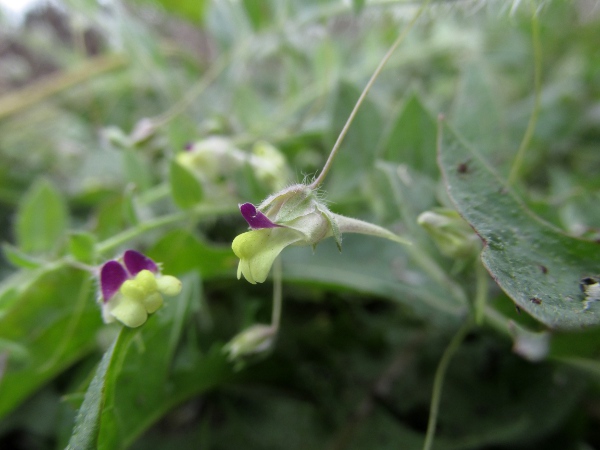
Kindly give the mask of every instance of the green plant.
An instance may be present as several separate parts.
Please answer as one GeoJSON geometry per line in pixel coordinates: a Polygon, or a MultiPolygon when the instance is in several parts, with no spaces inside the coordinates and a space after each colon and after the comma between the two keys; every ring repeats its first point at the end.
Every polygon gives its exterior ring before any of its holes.
{"type": "Polygon", "coordinates": [[[426,449],[591,448],[597,445],[598,361],[597,243],[598,203],[598,15],[587,2],[346,2],[251,1],[235,2],[135,2],[127,5],[69,1],[63,12],[47,7],[30,16],[28,29],[5,22],[7,41],[19,43],[0,60],[0,113],[0,219],[4,225],[0,293],[0,447],[5,448],[387,448],[426,449]]]}

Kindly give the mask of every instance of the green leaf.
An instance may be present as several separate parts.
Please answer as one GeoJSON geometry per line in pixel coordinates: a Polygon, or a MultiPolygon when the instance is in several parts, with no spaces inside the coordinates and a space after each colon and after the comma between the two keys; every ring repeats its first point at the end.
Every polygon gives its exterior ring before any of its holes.
{"type": "Polygon", "coordinates": [[[9,351],[9,358],[1,382],[1,387],[3,394],[0,398],[0,418],[8,413],[33,392],[87,354],[96,346],[96,333],[101,323],[100,314],[94,300],[94,294],[89,274],[69,268],[61,268],[50,270],[40,269],[21,272],[25,276],[11,279],[15,287],[5,286],[0,298],[4,300],[4,291],[12,298],[3,309],[0,331],[0,342],[9,342],[24,351],[16,353],[9,351]],[[25,352],[28,356],[24,362],[23,358],[25,352]]]}
{"type": "Polygon", "coordinates": [[[437,179],[439,173],[436,161],[436,121],[424,106],[418,94],[413,92],[407,99],[399,113],[390,123],[389,129],[382,139],[381,144],[382,156],[385,160],[397,163],[406,164],[412,168],[427,174],[437,179]]]}
{"type": "Polygon", "coordinates": [[[488,164],[479,153],[462,142],[448,126],[444,126],[439,155],[439,159],[448,192],[462,216],[469,222],[485,243],[482,259],[489,272],[498,284],[513,300],[522,309],[544,324],[552,328],[575,329],[600,324],[600,303],[591,305],[588,310],[584,306],[585,297],[580,289],[580,279],[600,273],[597,243],[569,237],[532,214],[488,164]]]}
{"type": "Polygon", "coordinates": [[[310,248],[290,247],[281,254],[285,270],[283,274],[285,280],[305,284],[315,284],[328,287],[349,290],[382,297],[402,304],[428,320],[435,322],[452,320],[464,314],[465,306],[461,300],[449,294],[451,288],[439,284],[419,271],[408,254],[407,247],[389,243],[379,238],[348,234],[344,236],[341,254],[332,240],[325,241],[312,252],[310,248]],[[409,278],[405,279],[403,274],[412,274],[419,280],[418,284],[412,283],[409,278]],[[402,267],[401,272],[394,267],[402,267]]]}
{"type": "Polygon", "coordinates": [[[507,133],[503,118],[503,110],[501,102],[502,93],[497,91],[499,82],[491,71],[487,69],[487,62],[480,59],[464,65],[461,76],[459,89],[452,108],[452,112],[449,119],[464,138],[475,146],[483,154],[488,155],[495,151],[500,151],[509,147],[506,137],[507,133]]]}
{"type": "Polygon", "coordinates": [[[209,245],[185,230],[173,230],[161,238],[147,253],[153,259],[162,263],[164,273],[179,275],[197,269],[202,275],[205,280],[217,276],[232,273],[237,266],[237,260],[230,246],[223,246],[209,245]]]}
{"type": "Polygon", "coordinates": [[[270,1],[265,0],[242,0],[242,5],[254,30],[259,30],[267,26],[272,20],[272,14],[270,1]]]}
{"type": "Polygon", "coordinates": [[[28,269],[33,269],[38,267],[43,264],[43,261],[40,261],[33,257],[21,251],[17,248],[9,244],[5,243],[2,246],[3,253],[6,259],[13,265],[17,267],[28,269]]]}
{"type": "Polygon", "coordinates": [[[229,380],[231,376],[231,368],[220,346],[215,346],[204,355],[198,348],[195,340],[186,339],[184,331],[193,326],[192,317],[199,308],[200,294],[200,280],[195,274],[182,277],[184,287],[180,295],[171,299],[139,329],[122,331],[126,336],[135,335],[133,342],[117,346],[103,386],[103,403],[98,434],[97,447],[103,449],[119,449],[128,447],[142,433],[158,419],[179,403],[192,396],[203,392],[229,380]]]}
{"type": "Polygon", "coordinates": [[[203,195],[202,188],[199,181],[190,171],[173,160],[170,165],[170,179],[171,191],[175,204],[182,209],[188,209],[193,207],[202,201],[203,195]]]}
{"type": "Polygon", "coordinates": [[[352,6],[355,14],[359,14],[363,9],[365,6],[366,0],[352,0],[352,6]]]}
{"type": "Polygon", "coordinates": [[[100,419],[103,407],[106,401],[105,394],[105,387],[107,378],[110,374],[109,369],[113,361],[113,357],[117,348],[121,348],[129,344],[133,333],[122,330],[111,346],[105,353],[86,392],[83,403],[78,413],[75,423],[74,430],[66,450],[92,450],[97,449],[97,441],[100,428],[100,419]]]}
{"type": "Polygon", "coordinates": [[[67,227],[68,213],[66,204],[60,193],[49,180],[43,179],[33,185],[25,195],[18,209],[15,231],[18,245],[23,252],[46,253],[55,250],[67,227]]]}
{"type": "Polygon", "coordinates": [[[175,14],[196,24],[201,24],[205,18],[207,0],[180,0],[176,1],[166,0],[153,0],[155,1],[163,6],[166,10],[175,14]]]}
{"type": "Polygon", "coordinates": [[[95,258],[95,249],[96,239],[94,235],[86,232],[74,232],[69,235],[69,251],[73,257],[77,260],[88,264],[93,262],[95,258]]]}
{"type": "Polygon", "coordinates": [[[124,169],[127,180],[135,185],[135,187],[138,192],[147,190],[152,185],[152,179],[147,164],[134,149],[127,148],[122,150],[124,169]]]}

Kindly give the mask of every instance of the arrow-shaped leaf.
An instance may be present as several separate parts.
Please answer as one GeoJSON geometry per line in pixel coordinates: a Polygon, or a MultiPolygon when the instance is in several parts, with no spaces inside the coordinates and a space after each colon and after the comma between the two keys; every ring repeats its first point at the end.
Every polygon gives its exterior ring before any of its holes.
{"type": "Polygon", "coordinates": [[[448,126],[443,126],[441,141],[438,149],[439,164],[444,176],[447,189],[458,210],[477,232],[485,244],[482,254],[482,261],[499,286],[510,296],[517,305],[550,328],[574,329],[600,324],[600,302],[591,303],[589,309],[585,307],[585,297],[580,288],[581,278],[593,276],[600,273],[600,247],[597,243],[578,239],[568,236],[531,213],[476,150],[469,148],[448,126]]]}

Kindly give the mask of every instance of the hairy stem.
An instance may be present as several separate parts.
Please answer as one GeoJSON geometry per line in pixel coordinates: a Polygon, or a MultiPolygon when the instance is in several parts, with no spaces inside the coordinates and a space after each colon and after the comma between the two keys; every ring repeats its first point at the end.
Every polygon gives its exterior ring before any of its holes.
{"type": "Polygon", "coordinates": [[[344,126],[337,139],[322,170],[318,176],[309,186],[312,190],[318,188],[323,182],[326,176],[330,170],[334,160],[349,129],[360,107],[375,81],[398,46],[401,44],[425,9],[430,0],[426,0],[422,5],[402,32],[397,38],[382,59],[369,80],[358,99],[344,126]]]}
{"type": "Polygon", "coordinates": [[[531,2],[532,16],[532,38],[534,62],[534,106],[526,130],[511,168],[507,183],[509,187],[516,181],[522,166],[524,155],[533,135],[539,114],[541,97],[541,82],[542,58],[540,38],[539,22],[533,1],[531,2]]]}
{"type": "Polygon", "coordinates": [[[107,252],[144,233],[161,227],[174,224],[192,219],[197,219],[232,213],[238,210],[237,204],[225,204],[220,206],[206,205],[201,205],[189,211],[178,212],[140,223],[135,226],[105,240],[97,244],[97,252],[102,253],[107,252]]]}
{"type": "Polygon", "coordinates": [[[279,329],[281,316],[282,306],[282,266],[281,257],[277,257],[275,261],[273,267],[273,279],[274,283],[273,300],[272,319],[271,324],[273,328],[277,331],[279,329]]]}

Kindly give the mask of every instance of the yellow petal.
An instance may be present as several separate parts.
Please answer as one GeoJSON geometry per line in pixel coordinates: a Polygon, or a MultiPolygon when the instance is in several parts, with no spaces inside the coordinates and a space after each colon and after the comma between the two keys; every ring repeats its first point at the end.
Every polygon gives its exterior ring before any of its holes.
{"type": "Polygon", "coordinates": [[[238,277],[240,272],[245,277],[247,281],[253,284],[265,282],[274,260],[285,247],[303,240],[303,235],[292,229],[282,227],[280,228],[274,228],[254,230],[243,233],[235,238],[232,244],[232,248],[235,254],[241,259],[238,268],[238,277]]]}
{"type": "Polygon", "coordinates": [[[147,313],[146,309],[142,304],[142,303],[127,297],[123,297],[110,311],[111,315],[128,327],[134,328],[139,326],[146,322],[147,318],[147,313]]]}

